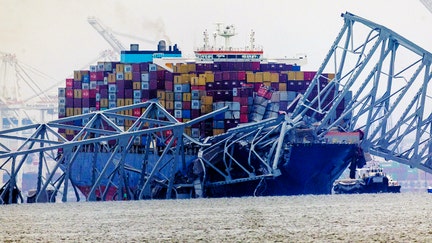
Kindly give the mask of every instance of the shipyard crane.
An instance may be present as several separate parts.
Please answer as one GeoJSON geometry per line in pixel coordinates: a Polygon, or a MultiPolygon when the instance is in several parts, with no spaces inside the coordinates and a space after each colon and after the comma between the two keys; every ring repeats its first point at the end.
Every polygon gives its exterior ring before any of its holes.
{"type": "Polygon", "coordinates": [[[97,18],[93,17],[88,17],[88,23],[105,39],[110,45],[116,53],[120,54],[122,50],[126,50],[126,49],[121,43],[107,28],[103,26],[97,18]]]}
{"type": "Polygon", "coordinates": [[[183,133],[185,128],[226,111],[227,107],[184,123],[179,122],[156,101],[152,101],[64,118],[47,123],[0,131],[0,138],[25,141],[17,150],[0,143],[0,170],[6,170],[11,177],[0,189],[0,203],[17,203],[20,193],[17,187],[16,177],[28,155],[35,155],[39,160],[39,174],[34,201],[43,201],[44,195],[61,195],[63,201],[68,201],[68,190],[73,189],[79,201],[78,184],[71,179],[72,169],[81,152],[90,151],[92,157],[87,159],[92,165],[92,182],[86,200],[104,200],[108,189],[101,187],[102,180],[116,188],[118,200],[123,194],[125,199],[141,199],[152,198],[152,191],[158,187],[165,189],[165,198],[170,198],[180,187],[189,186],[199,195],[200,184],[180,184],[174,180],[177,171],[184,168],[184,159],[188,144],[194,144],[203,148],[203,167],[216,171],[219,180],[212,184],[225,184],[256,180],[264,181],[266,177],[277,177],[284,138],[292,128],[308,125],[314,128],[311,135],[324,142],[326,133],[331,130],[360,131],[363,135],[361,145],[363,152],[411,166],[432,173],[432,91],[431,72],[432,54],[388,28],[350,13],[343,14],[344,24],[305,93],[297,98],[292,112],[259,122],[237,127],[214,137],[217,143],[210,145],[203,141],[197,141],[183,133]],[[252,137],[251,152],[265,167],[258,175],[250,163],[244,164],[229,155],[233,144],[246,136],[252,137]],[[134,149],[134,139],[139,136],[147,137],[145,151],[141,151],[143,163],[139,168],[130,166],[126,158],[126,152],[134,149]],[[133,189],[127,186],[128,173],[137,173],[141,175],[138,188],[133,189]],[[98,166],[95,161],[101,151],[108,151],[111,157],[98,166]],[[125,110],[138,109],[146,110],[139,117],[124,115],[125,110]],[[114,121],[119,120],[130,120],[131,128],[121,129],[114,121]],[[56,128],[66,129],[75,135],[67,141],[56,128]],[[150,169],[147,162],[151,154],[161,155],[150,169]],[[243,171],[234,180],[230,172],[234,165],[243,171]],[[221,161],[225,168],[212,165],[212,155],[221,161]],[[153,141],[160,141],[160,150],[154,145],[153,141]],[[268,140],[268,134],[275,136],[276,140],[268,140]],[[27,136],[16,134],[26,130],[27,136]],[[54,162],[48,162],[47,157],[54,158],[54,162]],[[333,78],[324,73],[335,73],[333,78]],[[50,187],[54,192],[46,194],[50,187]],[[62,151],[56,156],[52,156],[57,151],[62,151]],[[263,154],[258,148],[266,149],[263,154]]]}
{"type": "Polygon", "coordinates": [[[156,42],[154,41],[128,34],[119,32],[113,31],[103,25],[100,20],[95,17],[88,17],[87,21],[108,43],[117,54],[120,54],[122,50],[126,50],[125,46],[115,37],[115,35],[119,35],[138,40],[148,43],[155,44],[156,42]]]}
{"type": "Polygon", "coordinates": [[[423,5],[432,13],[432,1],[430,0],[420,0],[423,5]]]}

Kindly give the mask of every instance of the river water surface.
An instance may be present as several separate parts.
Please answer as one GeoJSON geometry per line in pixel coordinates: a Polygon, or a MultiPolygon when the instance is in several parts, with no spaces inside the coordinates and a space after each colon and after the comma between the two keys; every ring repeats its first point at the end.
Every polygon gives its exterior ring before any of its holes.
{"type": "Polygon", "coordinates": [[[432,194],[424,193],[402,193],[397,194],[328,195],[310,196],[262,197],[211,199],[165,200],[106,202],[75,202],[48,204],[0,205],[0,242],[164,242],[432,242],[432,194]]]}

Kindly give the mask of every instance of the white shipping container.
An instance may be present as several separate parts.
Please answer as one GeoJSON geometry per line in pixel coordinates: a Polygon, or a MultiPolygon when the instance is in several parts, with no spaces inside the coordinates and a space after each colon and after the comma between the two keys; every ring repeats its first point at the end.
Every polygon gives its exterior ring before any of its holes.
{"type": "Polygon", "coordinates": [[[174,117],[177,118],[182,118],[182,110],[174,110],[174,117]]]}
{"type": "Polygon", "coordinates": [[[145,81],[144,81],[142,82],[141,83],[141,89],[144,90],[149,90],[149,82],[145,81]]]}
{"type": "Polygon", "coordinates": [[[141,73],[141,81],[145,82],[149,82],[149,73],[141,73]]]}

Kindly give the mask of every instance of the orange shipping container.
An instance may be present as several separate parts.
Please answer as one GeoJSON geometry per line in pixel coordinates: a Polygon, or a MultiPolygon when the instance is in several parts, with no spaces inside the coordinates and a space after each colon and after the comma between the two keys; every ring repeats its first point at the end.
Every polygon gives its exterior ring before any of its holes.
{"type": "Polygon", "coordinates": [[[165,100],[168,101],[174,101],[174,93],[172,92],[165,92],[165,100]]]}

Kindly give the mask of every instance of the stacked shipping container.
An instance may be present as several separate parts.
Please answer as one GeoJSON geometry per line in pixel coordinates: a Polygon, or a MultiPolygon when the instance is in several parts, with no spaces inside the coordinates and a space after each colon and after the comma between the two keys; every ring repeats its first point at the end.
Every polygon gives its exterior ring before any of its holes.
{"type": "MultiPolygon", "coordinates": [[[[59,89],[59,117],[65,117],[143,102],[157,97],[161,103],[177,120],[185,122],[225,106],[230,107],[226,113],[215,117],[210,121],[206,121],[195,125],[186,131],[191,136],[197,138],[219,134],[241,123],[256,121],[275,116],[281,111],[286,111],[289,104],[294,100],[298,93],[304,93],[314,76],[315,72],[300,71],[300,67],[284,64],[265,64],[257,62],[186,63],[174,65],[172,73],[152,63],[138,63],[101,62],[87,70],[74,71],[74,78],[66,79],[66,87],[59,89]]],[[[322,77],[321,83],[323,88],[335,75],[327,74],[322,77]]],[[[138,109],[123,112],[125,115],[140,116],[143,111],[138,109]]],[[[116,120],[117,124],[127,129],[132,125],[130,121],[116,120]]],[[[74,132],[70,130],[58,131],[68,139],[74,137],[74,132]]]]}

